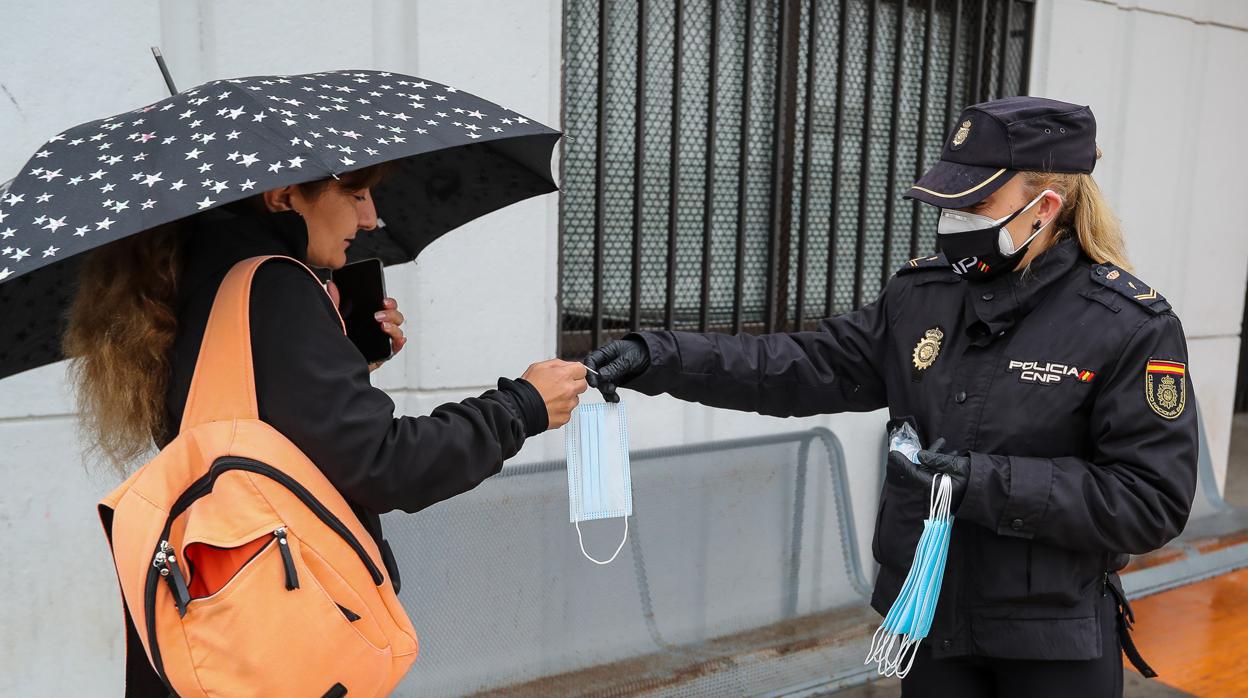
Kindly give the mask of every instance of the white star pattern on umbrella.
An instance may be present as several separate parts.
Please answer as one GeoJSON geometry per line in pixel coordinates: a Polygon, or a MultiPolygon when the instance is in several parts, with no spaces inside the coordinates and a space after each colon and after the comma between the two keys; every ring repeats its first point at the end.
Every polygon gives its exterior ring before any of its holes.
{"type": "Polygon", "coordinates": [[[475,141],[549,132],[543,127],[518,133],[513,125],[533,123],[492,103],[448,86],[371,71],[338,71],[296,76],[233,79],[211,83],[123,114],[83,124],[49,138],[0,198],[0,223],[9,218],[9,227],[0,226],[0,238],[10,242],[0,281],[123,236],[260,192],[416,154],[475,141]],[[261,165],[245,180],[204,179],[203,175],[227,176],[232,167],[215,173],[217,164],[228,163],[246,169],[261,165]],[[436,105],[434,119],[423,119],[427,103],[436,105]],[[462,120],[452,125],[448,112],[462,120]],[[36,221],[28,226],[13,221],[36,221]]]}

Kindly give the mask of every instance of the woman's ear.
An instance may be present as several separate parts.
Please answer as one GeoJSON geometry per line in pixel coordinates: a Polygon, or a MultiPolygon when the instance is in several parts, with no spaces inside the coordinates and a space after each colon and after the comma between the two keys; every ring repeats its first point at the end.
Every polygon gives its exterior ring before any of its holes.
{"type": "Polygon", "coordinates": [[[291,201],[294,186],[286,186],[281,188],[265,191],[262,195],[266,210],[270,212],[287,211],[294,210],[291,201]]]}
{"type": "Polygon", "coordinates": [[[1046,220],[1050,222],[1056,219],[1059,211],[1064,202],[1061,196],[1052,190],[1046,190],[1043,197],[1037,204],[1035,208],[1036,222],[1044,225],[1046,220]]]}

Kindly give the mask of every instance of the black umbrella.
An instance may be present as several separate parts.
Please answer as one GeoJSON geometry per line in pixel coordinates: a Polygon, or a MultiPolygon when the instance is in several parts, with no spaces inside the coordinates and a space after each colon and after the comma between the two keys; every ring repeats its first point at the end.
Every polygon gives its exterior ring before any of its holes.
{"type": "Polygon", "coordinates": [[[71,128],[46,142],[12,181],[0,187],[0,378],[62,359],[59,344],[65,313],[73,295],[81,253],[135,233],[277,187],[331,177],[382,162],[396,161],[394,172],[372,192],[383,227],[352,244],[351,258],[380,257],[387,265],[411,261],[431,242],[455,227],[517,201],[557,190],[550,172],[551,153],[560,133],[508,109],[443,84],[390,72],[346,70],[302,75],[252,77],[214,81],[141,108],[71,128]]]}

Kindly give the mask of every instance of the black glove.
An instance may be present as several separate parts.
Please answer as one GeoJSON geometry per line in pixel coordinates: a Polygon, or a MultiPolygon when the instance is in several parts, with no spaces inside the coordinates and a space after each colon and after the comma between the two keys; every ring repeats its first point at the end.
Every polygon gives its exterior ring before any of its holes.
{"type": "Polygon", "coordinates": [[[591,370],[587,376],[589,385],[599,389],[607,402],[618,403],[619,399],[616,388],[643,374],[650,367],[650,359],[647,345],[640,339],[628,337],[610,342],[590,353],[583,363],[591,370]]]}
{"type": "Polygon", "coordinates": [[[930,491],[936,472],[949,476],[952,484],[951,497],[951,509],[956,511],[965,494],[969,482],[970,466],[970,457],[942,453],[938,450],[945,444],[943,438],[934,442],[930,449],[921,449],[917,455],[920,463],[916,464],[899,451],[889,451],[886,477],[896,485],[911,487],[921,487],[930,491]]]}

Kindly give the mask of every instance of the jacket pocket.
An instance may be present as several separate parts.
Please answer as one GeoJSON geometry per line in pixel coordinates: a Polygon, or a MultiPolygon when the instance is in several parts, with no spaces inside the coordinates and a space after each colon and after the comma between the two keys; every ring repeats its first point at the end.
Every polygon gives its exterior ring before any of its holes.
{"type": "Polygon", "coordinates": [[[1095,553],[1075,551],[1031,541],[1029,545],[1028,585],[1029,599],[1037,603],[1072,606],[1084,599],[1090,586],[1100,583],[1105,573],[1104,555],[1095,553]]]}
{"type": "Polygon", "coordinates": [[[1029,542],[1019,538],[1004,537],[977,526],[963,526],[958,532],[972,532],[977,539],[965,548],[972,560],[973,582],[979,601],[990,605],[1009,604],[1026,604],[1029,596],[1029,542]]]}
{"type": "Polygon", "coordinates": [[[887,487],[885,486],[881,491],[874,528],[872,542],[872,554],[877,563],[882,564],[881,537],[881,533],[882,523],[887,511],[887,487]]]}
{"type": "Polygon", "coordinates": [[[904,578],[912,563],[917,545],[924,528],[924,521],[929,513],[929,499],[927,489],[901,486],[885,481],[873,539],[873,554],[880,566],[893,570],[904,578]]]}

